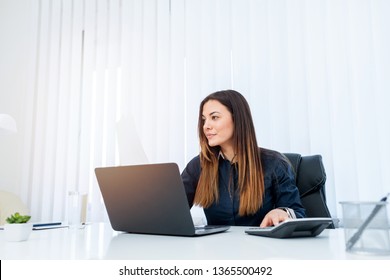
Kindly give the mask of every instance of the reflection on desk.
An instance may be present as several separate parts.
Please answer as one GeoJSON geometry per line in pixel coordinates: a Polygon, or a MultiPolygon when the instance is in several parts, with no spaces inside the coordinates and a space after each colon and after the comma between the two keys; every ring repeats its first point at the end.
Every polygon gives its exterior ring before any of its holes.
{"type": "Polygon", "coordinates": [[[0,259],[100,259],[175,259],[188,260],[195,259],[199,260],[216,259],[220,260],[249,259],[279,259],[283,260],[290,259],[306,260],[361,259],[390,259],[390,256],[372,256],[352,254],[345,251],[343,229],[326,230],[317,237],[311,238],[277,239],[248,235],[244,233],[246,227],[232,227],[227,232],[201,237],[182,237],[153,235],[131,234],[112,231],[110,224],[99,223],[87,225],[84,229],[73,229],[61,228],[49,230],[33,231],[27,241],[21,242],[6,242],[4,232],[0,230],[0,259]]]}

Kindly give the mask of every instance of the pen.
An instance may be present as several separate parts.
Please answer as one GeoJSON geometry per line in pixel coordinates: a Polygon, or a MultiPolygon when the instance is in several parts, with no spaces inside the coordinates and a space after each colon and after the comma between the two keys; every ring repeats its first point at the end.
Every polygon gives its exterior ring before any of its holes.
{"type": "Polygon", "coordinates": [[[50,223],[45,223],[33,224],[34,229],[35,228],[40,227],[42,227],[57,226],[63,224],[60,222],[52,222],[50,223]]]}
{"type": "MultiPolygon", "coordinates": [[[[349,250],[350,250],[359,239],[361,236],[363,232],[368,225],[373,219],[381,209],[384,204],[378,204],[380,205],[376,205],[372,212],[370,214],[363,223],[358,229],[356,233],[349,239],[346,245],[346,249],[349,250]]],[[[380,202],[385,202],[390,194],[389,192],[387,195],[380,200],[380,202]]]]}

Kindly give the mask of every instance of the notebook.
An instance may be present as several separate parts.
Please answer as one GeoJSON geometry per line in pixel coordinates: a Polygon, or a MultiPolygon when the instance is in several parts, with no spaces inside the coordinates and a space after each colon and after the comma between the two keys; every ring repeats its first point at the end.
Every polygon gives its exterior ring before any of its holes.
{"type": "Polygon", "coordinates": [[[184,187],[177,164],[173,163],[161,163],[157,164],[129,165],[127,166],[103,167],[95,168],[95,172],[112,228],[117,231],[122,231],[131,233],[154,234],[186,236],[198,236],[227,231],[230,226],[207,226],[195,228],[191,215],[184,187]]]}

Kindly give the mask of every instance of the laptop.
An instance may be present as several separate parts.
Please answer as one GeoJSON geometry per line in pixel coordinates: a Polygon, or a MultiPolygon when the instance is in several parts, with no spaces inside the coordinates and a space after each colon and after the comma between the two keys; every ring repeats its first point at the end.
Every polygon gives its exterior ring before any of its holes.
{"type": "Polygon", "coordinates": [[[95,172],[112,228],[117,231],[122,231],[131,233],[152,234],[183,236],[199,236],[216,233],[223,232],[229,229],[229,226],[205,226],[195,228],[192,218],[183,183],[180,174],[179,169],[176,163],[161,163],[157,164],[130,165],[126,166],[104,167],[95,168],[95,172]]]}

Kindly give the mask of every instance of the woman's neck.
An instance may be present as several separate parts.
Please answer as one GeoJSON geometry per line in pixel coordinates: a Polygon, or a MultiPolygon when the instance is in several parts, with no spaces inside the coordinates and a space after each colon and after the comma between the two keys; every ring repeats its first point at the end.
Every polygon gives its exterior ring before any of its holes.
{"type": "Polygon", "coordinates": [[[236,155],[233,149],[234,148],[225,148],[221,147],[221,151],[225,159],[230,160],[228,161],[233,162],[235,159],[235,155],[236,155]]]}

